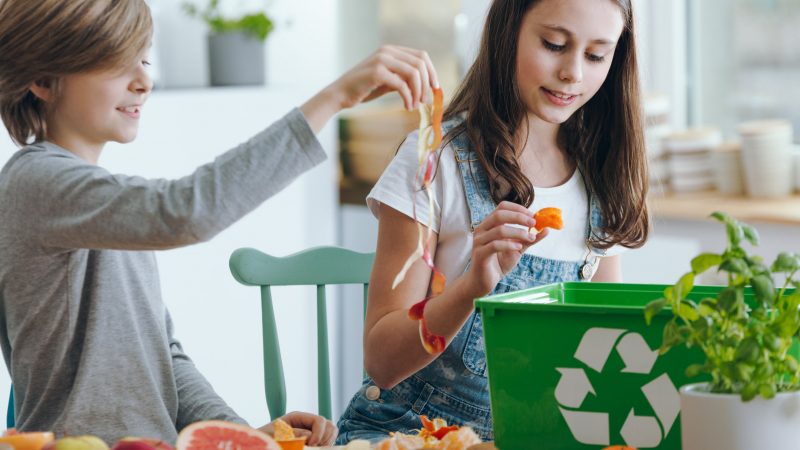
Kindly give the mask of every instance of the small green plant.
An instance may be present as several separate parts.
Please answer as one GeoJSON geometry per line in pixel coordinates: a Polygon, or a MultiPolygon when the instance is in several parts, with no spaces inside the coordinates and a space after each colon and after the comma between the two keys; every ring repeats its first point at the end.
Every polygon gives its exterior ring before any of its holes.
{"type": "Polygon", "coordinates": [[[682,276],[676,284],[665,289],[663,298],[652,301],[645,307],[644,314],[647,323],[667,305],[671,308],[673,316],[664,328],[660,355],[677,345],[700,348],[706,356],[705,364],[691,364],[686,370],[687,376],[692,377],[705,373],[711,375],[710,391],[718,393],[738,393],[745,402],[759,395],[765,398],[773,398],[777,392],[800,390],[800,368],[797,361],[789,352],[800,336],[800,281],[796,277],[800,271],[800,253],[781,252],[769,268],[765,265],[762,258],[748,254],[741,244],[748,242],[754,246],[758,245],[759,237],[754,228],[717,211],[710,216],[726,226],[728,246],[722,254],[706,253],[700,254],[691,261],[691,271],[682,276]],[[687,297],[694,286],[695,277],[713,268],[727,274],[728,284],[714,297],[702,298],[698,303],[687,297]],[[776,288],[775,274],[786,276],[782,286],[776,288]]]}
{"type": "Polygon", "coordinates": [[[273,29],[274,25],[272,21],[265,13],[261,12],[247,14],[237,18],[231,19],[223,17],[219,9],[219,0],[209,0],[208,6],[201,11],[193,4],[185,2],[182,5],[183,10],[190,16],[200,18],[207,23],[213,32],[218,33],[222,33],[240,31],[250,34],[258,38],[259,40],[264,41],[273,29]]]}

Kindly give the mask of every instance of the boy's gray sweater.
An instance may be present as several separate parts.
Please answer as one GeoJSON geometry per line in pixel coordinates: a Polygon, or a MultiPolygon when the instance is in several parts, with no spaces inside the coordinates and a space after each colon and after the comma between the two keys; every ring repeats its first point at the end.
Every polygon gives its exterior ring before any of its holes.
{"type": "Polygon", "coordinates": [[[172,323],[161,297],[154,250],[169,249],[208,240],[290,183],[294,178],[325,159],[325,153],[299,110],[295,109],[269,128],[186,177],[172,181],[111,174],[50,143],[32,144],[13,155],[0,174],[0,346],[14,384],[17,427],[21,430],[52,430],[58,435],[94,434],[111,443],[124,436],[152,437],[174,443],[179,429],[197,420],[214,419],[244,422],[214,391],[187,356],[173,334],[172,323]]]}

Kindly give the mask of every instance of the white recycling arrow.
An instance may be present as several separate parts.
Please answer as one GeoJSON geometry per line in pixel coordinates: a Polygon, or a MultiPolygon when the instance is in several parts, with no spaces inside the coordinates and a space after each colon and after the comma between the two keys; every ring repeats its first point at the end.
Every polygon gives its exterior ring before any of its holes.
{"type": "MultiPolygon", "coordinates": [[[[644,374],[649,374],[657,360],[658,352],[651,349],[640,334],[621,329],[595,327],[587,330],[584,334],[574,355],[576,359],[598,372],[602,371],[611,352],[615,347],[624,364],[622,372],[644,374]]],[[[666,372],[640,388],[657,416],[636,416],[632,408],[619,433],[628,445],[637,448],[653,448],[658,446],[669,433],[680,412],[680,395],[666,372]]],[[[555,368],[561,375],[555,390],[555,397],[559,405],[559,409],[573,436],[580,443],[591,445],[609,445],[609,414],[601,412],[587,412],[570,410],[565,408],[579,408],[590,393],[596,395],[585,371],[578,368],[555,368]]]]}
{"type": "Polygon", "coordinates": [[[625,365],[621,372],[631,373],[649,374],[658,356],[658,352],[650,349],[642,336],[636,332],[632,332],[624,335],[617,345],[616,349],[625,365]]]}
{"type": "Polygon", "coordinates": [[[625,441],[626,445],[637,448],[650,448],[657,447],[661,442],[662,438],[661,429],[655,418],[650,416],[635,416],[632,408],[620,431],[621,436],[625,441]]]}
{"type": "Polygon", "coordinates": [[[555,389],[555,397],[560,405],[575,408],[579,408],[586,396],[590,393],[596,396],[596,394],[584,370],[583,369],[563,368],[555,368],[562,375],[555,389]]]}
{"type": "Polygon", "coordinates": [[[575,353],[574,357],[596,371],[601,372],[619,336],[627,330],[620,329],[603,328],[595,327],[586,331],[579,344],[578,348],[575,353]]]}
{"type": "Polygon", "coordinates": [[[610,440],[609,433],[609,417],[608,413],[572,411],[563,408],[559,408],[573,436],[578,442],[589,445],[609,445],[610,440]]]}
{"type": "Polygon", "coordinates": [[[680,411],[680,396],[678,391],[667,374],[664,373],[641,388],[644,394],[657,416],[663,428],[663,436],[667,436],[680,411]]]}

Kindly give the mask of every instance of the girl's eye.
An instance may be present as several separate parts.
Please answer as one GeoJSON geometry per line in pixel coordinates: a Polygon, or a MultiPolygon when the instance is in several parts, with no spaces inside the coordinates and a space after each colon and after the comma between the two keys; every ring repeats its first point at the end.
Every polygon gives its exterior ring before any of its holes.
{"type": "Polygon", "coordinates": [[[590,62],[599,63],[604,61],[605,60],[605,56],[600,56],[589,53],[586,54],[587,58],[590,62]]]}
{"type": "Polygon", "coordinates": [[[542,43],[545,48],[550,51],[555,52],[560,52],[565,50],[566,46],[567,45],[560,45],[552,43],[544,39],[542,39],[542,43]]]}
{"type": "Polygon", "coordinates": [[[149,66],[152,64],[147,60],[142,60],[142,64],[145,66],[149,66]]]}

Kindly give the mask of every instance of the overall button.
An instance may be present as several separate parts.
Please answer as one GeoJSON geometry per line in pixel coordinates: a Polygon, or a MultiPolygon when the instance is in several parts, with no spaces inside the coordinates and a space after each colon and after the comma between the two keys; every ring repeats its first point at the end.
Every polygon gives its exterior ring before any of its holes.
{"type": "Polygon", "coordinates": [[[365,395],[367,399],[373,401],[377,400],[380,396],[380,390],[377,386],[371,385],[366,390],[366,391],[365,395]]]}

